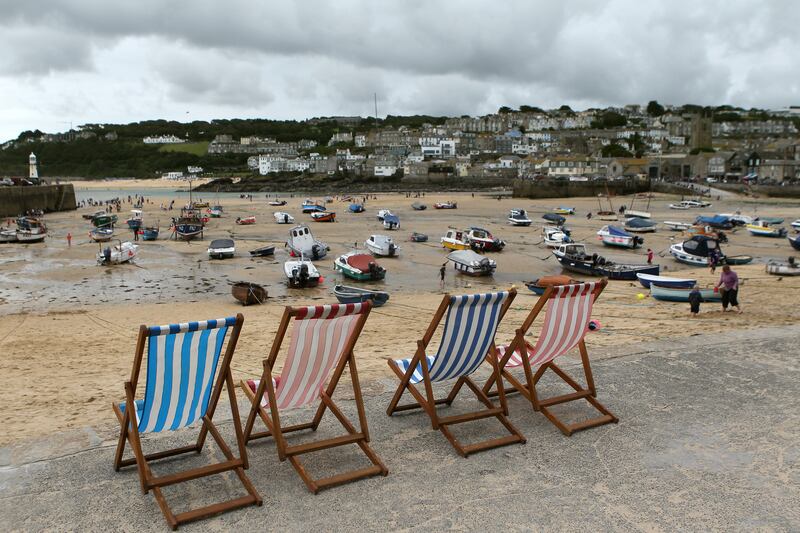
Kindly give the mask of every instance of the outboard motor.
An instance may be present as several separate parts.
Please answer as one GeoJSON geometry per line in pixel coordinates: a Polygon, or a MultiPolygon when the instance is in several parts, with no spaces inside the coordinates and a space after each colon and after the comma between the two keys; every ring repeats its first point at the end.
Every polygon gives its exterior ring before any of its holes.
{"type": "Polygon", "coordinates": [[[394,243],[390,243],[388,248],[389,254],[389,256],[394,256],[396,251],[396,246],[394,243]]]}
{"type": "Polygon", "coordinates": [[[301,285],[305,285],[307,282],[309,278],[308,265],[304,264],[303,263],[300,267],[299,277],[300,283],[301,285]]]}
{"type": "Polygon", "coordinates": [[[634,239],[634,243],[638,245],[642,245],[644,243],[644,239],[640,236],[635,236],[634,239]]]}
{"type": "MultiPolygon", "coordinates": [[[[318,244],[314,244],[312,247],[312,258],[315,260],[319,259],[319,256],[320,248],[318,244]]],[[[307,269],[306,265],[303,265],[303,267],[306,267],[306,271],[308,270],[307,269]]]]}
{"type": "Polygon", "coordinates": [[[795,266],[795,258],[794,256],[790,256],[788,259],[788,264],[793,267],[795,266]]]}
{"type": "Polygon", "coordinates": [[[104,261],[106,263],[110,263],[111,261],[111,249],[110,247],[106,247],[103,251],[104,261]]]}

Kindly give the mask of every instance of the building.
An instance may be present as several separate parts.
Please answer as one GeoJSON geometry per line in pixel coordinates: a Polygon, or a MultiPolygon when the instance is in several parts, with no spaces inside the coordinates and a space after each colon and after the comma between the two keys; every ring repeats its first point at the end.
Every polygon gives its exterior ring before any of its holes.
{"type": "Polygon", "coordinates": [[[339,143],[349,143],[353,142],[353,136],[352,132],[339,132],[334,134],[328,142],[328,146],[332,146],[339,143]]]}
{"type": "Polygon", "coordinates": [[[148,144],[176,144],[183,143],[186,141],[174,135],[160,135],[158,136],[149,136],[143,138],[143,143],[148,144]]]}
{"type": "Polygon", "coordinates": [[[29,177],[35,184],[35,180],[38,180],[39,176],[38,177],[38,172],[37,157],[32,151],[29,156],[29,177]]]}

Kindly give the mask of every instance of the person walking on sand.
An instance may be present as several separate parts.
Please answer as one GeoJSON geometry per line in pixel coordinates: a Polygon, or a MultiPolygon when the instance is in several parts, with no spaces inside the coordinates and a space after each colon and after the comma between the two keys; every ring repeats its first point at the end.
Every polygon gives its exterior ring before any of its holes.
{"type": "Polygon", "coordinates": [[[718,250],[714,249],[709,254],[708,258],[708,262],[710,269],[710,273],[714,274],[719,261],[719,254],[718,250]]]}
{"type": "Polygon", "coordinates": [[[446,262],[441,265],[439,272],[440,276],[440,289],[444,291],[445,285],[445,279],[446,267],[447,263],[446,262]]]}
{"type": "Polygon", "coordinates": [[[690,305],[690,313],[692,317],[696,317],[699,313],[702,296],[697,284],[695,284],[692,289],[688,297],[688,301],[690,305]]]}
{"type": "Polygon", "coordinates": [[[721,291],[723,312],[727,312],[729,304],[732,311],[735,306],[738,313],[742,313],[738,300],[738,275],[731,269],[729,265],[723,265],[719,282],[716,287],[721,291]]]}
{"type": "Polygon", "coordinates": [[[652,264],[654,257],[654,253],[652,249],[648,248],[647,251],[646,256],[647,254],[647,264],[650,265],[652,264]]]}
{"type": "Polygon", "coordinates": [[[68,247],[72,247],[71,246],[72,237],[71,232],[68,232],[66,239],[67,238],[68,247]]]}

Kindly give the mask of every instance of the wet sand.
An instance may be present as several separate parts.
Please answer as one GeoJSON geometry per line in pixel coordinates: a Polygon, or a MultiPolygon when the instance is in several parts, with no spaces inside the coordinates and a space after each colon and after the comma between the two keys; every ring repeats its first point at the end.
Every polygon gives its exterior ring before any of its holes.
{"type": "MultiPolygon", "coordinates": [[[[644,262],[644,252],[603,248],[594,234],[605,222],[585,219],[585,213],[599,209],[597,199],[538,200],[498,199],[468,194],[427,194],[422,201],[430,206],[425,212],[414,212],[404,194],[383,194],[368,202],[365,214],[349,214],[347,203],[335,202],[328,207],[337,211],[337,223],[309,223],[316,237],[330,244],[330,255],[316,263],[326,280],[320,288],[300,290],[286,288],[281,267],[287,255],[282,246],[290,226],[276,224],[271,213],[283,209],[305,224],[310,217],[299,212],[303,197],[291,198],[287,207],[269,207],[262,193],[251,201],[223,197],[224,218],[210,220],[204,240],[188,243],[166,239],[171,213],[159,210],[160,199],[144,207],[146,225],[158,220],[163,233],[157,242],[141,242],[136,264],[109,268],[97,266],[94,257],[100,247],[88,239],[89,224],[79,216],[97,208],[47,215],[50,237],[41,245],[0,244],[0,407],[5,429],[0,444],[66,429],[114,422],[109,402],[122,399],[122,383],[129,375],[138,326],[220,317],[242,312],[246,321],[233,366],[236,378],[257,376],[271,344],[283,306],[335,302],[331,289],[342,277],[332,269],[333,259],[374,233],[387,233],[374,215],[379,208],[390,208],[401,217],[401,229],[390,234],[402,245],[400,258],[379,260],[388,271],[386,281],[363,286],[383,288],[392,294],[388,305],[374,311],[356,348],[362,381],[390,375],[385,358],[410,356],[441,297],[437,272],[447,252],[438,245],[448,227],[483,226],[508,243],[504,252],[491,254],[499,266],[492,279],[458,276],[448,264],[446,289],[454,293],[506,289],[515,284],[520,293],[500,329],[499,340],[508,339],[537,299],[521,282],[561,270],[541,241],[539,215],[558,205],[576,206],[578,212],[567,220],[575,238],[592,250],[617,261],[644,262]],[[251,281],[268,286],[270,302],[258,307],[241,307],[230,295],[230,282],[251,281]],[[237,245],[237,258],[223,261],[209,260],[205,249],[212,238],[233,237],[237,245]],[[512,206],[526,208],[534,222],[530,228],[508,227],[505,217],[512,206]],[[247,251],[265,244],[277,244],[275,258],[251,259],[247,251]],[[433,202],[454,199],[460,208],[450,211],[432,210],[433,202]],[[404,242],[413,230],[430,235],[429,243],[404,242]],[[235,217],[253,215],[258,219],[254,226],[236,226],[235,217]],[[54,418],[51,401],[57,401],[63,411],[54,418]],[[66,233],[73,233],[72,247],[67,247],[66,233]]],[[[730,243],[722,248],[728,255],[747,254],[758,256],[754,264],[735,268],[743,280],[740,296],[745,314],[721,313],[719,304],[703,304],[700,318],[689,318],[687,305],[636,299],[647,290],[632,282],[610,282],[594,313],[604,327],[588,341],[601,355],[604,347],[718,331],[796,323],[800,313],[794,305],[800,280],[765,275],[763,264],[768,258],[785,258],[793,253],[786,239],[758,238],[740,230],[729,234],[730,243]]],[[[679,198],[659,195],[650,200],[654,220],[691,220],[697,215],[740,210],[745,214],[786,217],[787,226],[800,212],[799,202],[725,198],[704,210],[672,211],[666,206],[679,198]]],[[[689,269],[670,258],[667,246],[680,235],[660,228],[656,234],[644,234],[645,245],[654,249],[663,273],[697,277],[704,286],[718,280],[707,269],[689,269]]],[[[148,195],[148,185],[132,183],[129,192],[148,195]]],[[[132,234],[121,226],[117,235],[131,241],[132,234]]],[[[648,200],[636,199],[632,208],[644,209],[648,200]]],[[[615,198],[613,203],[631,205],[631,198],[615,198]]],[[[120,220],[128,217],[130,205],[123,205],[120,220]]]]}

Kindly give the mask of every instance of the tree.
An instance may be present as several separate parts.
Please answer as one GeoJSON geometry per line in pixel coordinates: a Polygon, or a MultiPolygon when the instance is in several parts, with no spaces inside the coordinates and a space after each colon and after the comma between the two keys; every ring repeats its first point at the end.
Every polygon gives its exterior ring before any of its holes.
{"type": "Polygon", "coordinates": [[[511,108],[507,106],[503,106],[499,108],[498,113],[499,114],[505,114],[514,113],[515,111],[511,108]]]}
{"type": "Polygon", "coordinates": [[[615,158],[622,157],[627,157],[625,158],[633,157],[633,154],[620,145],[616,143],[612,143],[602,148],[601,153],[603,157],[611,157],[615,158]]]}
{"type": "Polygon", "coordinates": [[[572,108],[568,105],[565,104],[559,107],[559,111],[564,112],[572,113],[573,112],[572,108]]]}
{"type": "Polygon", "coordinates": [[[655,100],[649,102],[648,102],[646,110],[648,114],[653,117],[658,117],[664,115],[666,109],[655,100]]]}
{"type": "Polygon", "coordinates": [[[613,111],[605,111],[598,115],[596,119],[591,122],[591,127],[599,129],[622,127],[627,126],[627,121],[626,117],[613,111]]]}
{"type": "Polygon", "coordinates": [[[544,112],[541,108],[533,106],[525,105],[521,105],[519,109],[521,111],[519,112],[528,113],[544,113],[544,112]]]}

